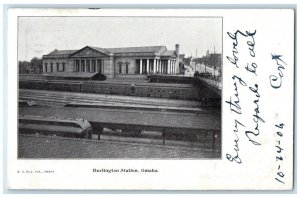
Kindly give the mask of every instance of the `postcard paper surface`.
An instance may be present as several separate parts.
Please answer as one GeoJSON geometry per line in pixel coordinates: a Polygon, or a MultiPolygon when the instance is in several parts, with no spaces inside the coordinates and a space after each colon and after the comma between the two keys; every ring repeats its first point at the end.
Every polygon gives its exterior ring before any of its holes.
{"type": "Polygon", "coordinates": [[[289,190],[293,189],[294,107],[294,9],[235,10],[225,9],[216,10],[194,9],[139,9],[131,10],[103,9],[99,10],[77,9],[10,9],[8,19],[8,108],[7,153],[8,185],[10,189],[74,189],[123,190],[127,189],[156,190],[289,190]]]}

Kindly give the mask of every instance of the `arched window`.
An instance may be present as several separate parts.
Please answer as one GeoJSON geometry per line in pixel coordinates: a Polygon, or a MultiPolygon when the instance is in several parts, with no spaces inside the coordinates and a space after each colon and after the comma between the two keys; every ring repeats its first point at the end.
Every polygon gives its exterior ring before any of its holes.
{"type": "Polygon", "coordinates": [[[61,71],[64,72],[65,70],[65,64],[67,63],[63,62],[61,66],[61,71]]]}
{"type": "Polygon", "coordinates": [[[51,61],[50,66],[50,72],[53,72],[53,63],[51,61]]]}
{"type": "Polygon", "coordinates": [[[59,65],[61,64],[58,62],[56,62],[56,71],[60,71],[59,65]]]}
{"type": "Polygon", "coordinates": [[[122,65],[123,63],[122,62],[118,62],[119,68],[119,72],[121,75],[122,71],[122,65]]]}
{"type": "Polygon", "coordinates": [[[47,72],[47,68],[48,64],[46,61],[44,64],[44,72],[47,72]]]}
{"type": "Polygon", "coordinates": [[[130,62],[126,61],[128,62],[125,62],[126,68],[126,74],[130,73],[129,72],[129,66],[130,62]]]}

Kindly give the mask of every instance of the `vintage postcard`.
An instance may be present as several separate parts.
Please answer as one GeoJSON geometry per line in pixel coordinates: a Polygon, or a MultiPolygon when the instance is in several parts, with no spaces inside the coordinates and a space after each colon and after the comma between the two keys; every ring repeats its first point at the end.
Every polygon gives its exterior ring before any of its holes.
{"type": "Polygon", "coordinates": [[[294,42],[295,38],[294,19],[294,9],[217,9],[20,9],[8,9],[8,72],[7,81],[9,85],[8,94],[7,164],[9,189],[125,190],[293,190],[294,181],[294,69],[294,42]]]}

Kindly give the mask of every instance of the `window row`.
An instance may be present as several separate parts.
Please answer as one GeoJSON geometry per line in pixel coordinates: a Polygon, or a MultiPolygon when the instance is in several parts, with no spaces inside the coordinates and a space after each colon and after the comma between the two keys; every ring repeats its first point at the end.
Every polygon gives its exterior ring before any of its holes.
{"type": "Polygon", "coordinates": [[[120,62],[122,61],[118,62],[119,68],[119,73],[122,74],[122,69],[124,64],[125,69],[125,73],[128,74],[129,72],[129,66],[130,62],[120,62]]]}
{"type": "Polygon", "coordinates": [[[56,71],[60,72],[64,72],[65,71],[65,67],[66,63],[65,62],[59,63],[61,62],[57,62],[54,64],[53,62],[47,63],[49,62],[45,62],[44,65],[44,71],[47,72],[52,72],[54,71],[54,67],[56,67],[56,71]]]}

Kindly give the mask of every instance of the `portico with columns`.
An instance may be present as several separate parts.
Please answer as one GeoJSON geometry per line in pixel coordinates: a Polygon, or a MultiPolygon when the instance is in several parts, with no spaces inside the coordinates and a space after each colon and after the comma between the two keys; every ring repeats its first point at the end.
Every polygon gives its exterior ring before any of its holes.
{"type": "Polygon", "coordinates": [[[169,59],[151,58],[139,58],[141,59],[136,59],[136,74],[144,75],[149,74],[164,74],[175,75],[176,73],[176,67],[175,69],[176,63],[176,59],[169,59]]]}

